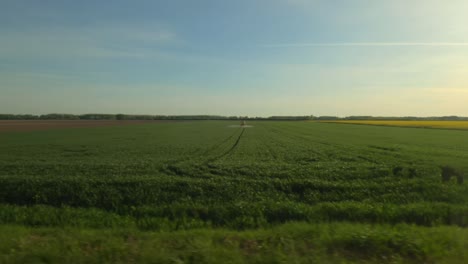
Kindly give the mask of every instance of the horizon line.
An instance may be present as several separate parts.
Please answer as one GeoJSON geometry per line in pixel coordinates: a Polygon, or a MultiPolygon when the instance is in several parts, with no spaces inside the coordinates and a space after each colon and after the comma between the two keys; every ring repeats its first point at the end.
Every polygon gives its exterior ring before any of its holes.
{"type": "MultiPolygon", "coordinates": [[[[245,117],[252,118],[283,117],[330,117],[347,118],[351,117],[382,118],[468,118],[468,116],[462,115],[426,115],[428,116],[420,115],[329,115],[331,114],[321,115],[306,114],[296,115],[234,115],[212,114],[135,114],[113,113],[98,113],[100,112],[92,113],[51,113],[39,114],[23,113],[19,114],[7,113],[1,113],[0,111],[0,116],[18,116],[16,117],[25,116],[31,116],[36,117],[57,115],[58,116],[74,116],[76,117],[92,115],[100,116],[115,116],[119,115],[130,116],[139,116],[162,117],[201,117],[199,116],[208,117],[238,117],[240,118],[245,117]]],[[[9,119],[0,119],[0,120],[4,121],[9,119]]]]}

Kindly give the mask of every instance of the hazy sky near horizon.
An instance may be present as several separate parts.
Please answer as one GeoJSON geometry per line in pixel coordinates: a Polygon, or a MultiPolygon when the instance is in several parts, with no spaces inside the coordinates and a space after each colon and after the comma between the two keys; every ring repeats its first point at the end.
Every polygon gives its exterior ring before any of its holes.
{"type": "Polygon", "coordinates": [[[160,114],[206,114],[259,116],[282,115],[352,115],[413,116],[468,115],[468,1],[464,0],[344,0],[340,1],[318,0],[165,0],[120,0],[106,1],[84,0],[0,0],[0,113],[97,113],[160,114]]]}

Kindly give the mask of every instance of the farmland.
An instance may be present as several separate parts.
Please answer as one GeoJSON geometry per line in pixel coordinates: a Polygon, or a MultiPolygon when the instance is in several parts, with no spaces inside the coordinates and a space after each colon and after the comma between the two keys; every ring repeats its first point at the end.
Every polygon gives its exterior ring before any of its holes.
{"type": "Polygon", "coordinates": [[[323,121],[328,122],[346,124],[353,124],[370,125],[391,126],[404,127],[427,128],[449,129],[453,129],[468,130],[468,121],[423,121],[417,120],[419,121],[393,120],[341,120],[337,121],[323,121]]]}
{"type": "Polygon", "coordinates": [[[360,263],[364,261],[390,263],[466,263],[468,259],[468,185],[452,180],[443,183],[441,179],[441,166],[450,166],[462,174],[468,174],[468,131],[459,130],[425,129],[311,122],[249,122],[249,128],[235,127],[239,122],[218,121],[144,123],[131,125],[78,128],[64,127],[39,131],[0,132],[0,262],[64,262],[81,255],[81,262],[147,262],[159,258],[158,262],[218,262],[226,258],[236,262],[277,262],[291,258],[298,263],[346,261],[360,263]]]}
{"type": "MultiPolygon", "coordinates": [[[[118,126],[136,124],[147,123],[151,121],[131,120],[133,121],[124,120],[126,121],[120,120],[33,120],[35,121],[27,120],[0,120],[0,132],[11,131],[27,131],[44,130],[62,128],[75,128],[90,127],[113,126],[118,126]]],[[[153,123],[157,121],[152,121],[153,123]]]]}

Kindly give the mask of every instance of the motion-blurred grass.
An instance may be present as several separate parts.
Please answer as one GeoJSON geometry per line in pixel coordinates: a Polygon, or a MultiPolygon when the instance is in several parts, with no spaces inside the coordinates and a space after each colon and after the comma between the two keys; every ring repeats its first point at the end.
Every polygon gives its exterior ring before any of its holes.
{"type": "Polygon", "coordinates": [[[29,228],[14,226],[0,226],[0,262],[5,263],[285,263],[466,263],[468,259],[468,231],[462,228],[442,226],[433,228],[404,225],[394,226],[340,223],[326,224],[291,223],[273,228],[238,232],[219,229],[203,229],[173,232],[143,232],[125,228],[100,230],[94,229],[29,228]]]}

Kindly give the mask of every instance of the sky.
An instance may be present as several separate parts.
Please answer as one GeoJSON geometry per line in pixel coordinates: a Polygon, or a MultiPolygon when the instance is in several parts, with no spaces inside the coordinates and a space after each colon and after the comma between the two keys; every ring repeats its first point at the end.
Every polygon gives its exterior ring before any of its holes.
{"type": "Polygon", "coordinates": [[[248,0],[223,1],[217,0],[119,0],[107,1],[85,0],[0,0],[0,113],[26,114],[65,113],[79,114],[91,113],[162,114],[168,115],[197,114],[258,116],[285,115],[330,115],[419,116],[468,115],[468,1],[464,0],[248,0]]]}

